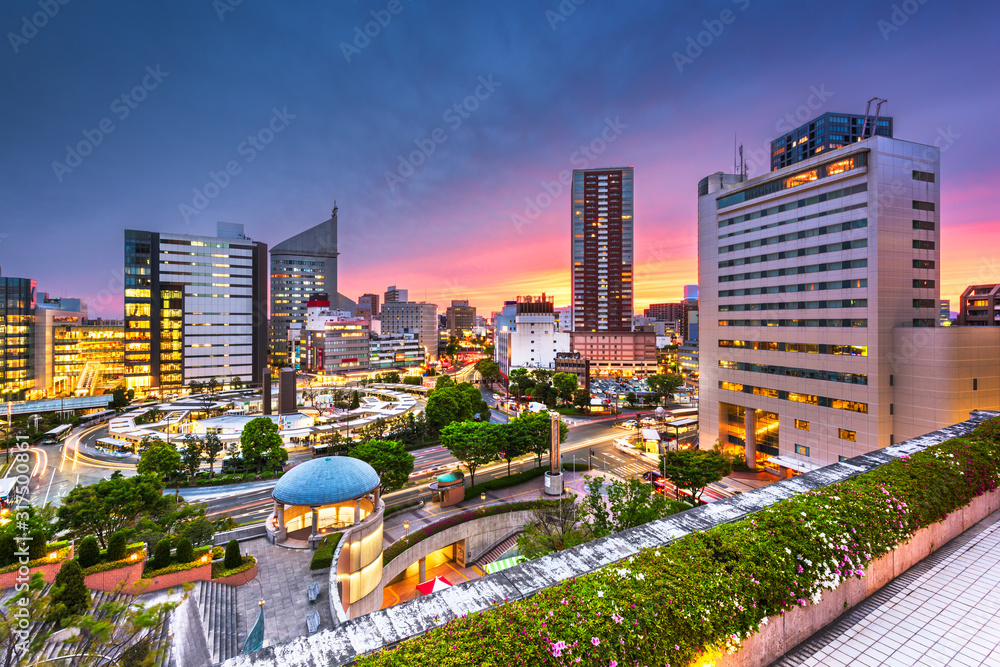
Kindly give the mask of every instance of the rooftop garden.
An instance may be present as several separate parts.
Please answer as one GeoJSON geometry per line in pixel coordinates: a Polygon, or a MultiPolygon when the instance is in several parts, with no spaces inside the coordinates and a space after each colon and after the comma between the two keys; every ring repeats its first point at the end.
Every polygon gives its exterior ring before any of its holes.
{"type": "Polygon", "coordinates": [[[864,578],[868,565],[922,528],[939,521],[984,493],[995,490],[1000,480],[1000,420],[987,421],[965,437],[952,439],[854,478],[777,503],[745,519],[687,536],[666,546],[645,550],[614,565],[546,589],[531,598],[501,603],[491,610],[454,620],[419,637],[359,659],[359,667],[533,664],[537,665],[583,664],[613,667],[639,664],[692,665],[738,648],[741,641],[757,633],[771,617],[818,602],[825,591],[834,589],[850,577],[864,578]]]}

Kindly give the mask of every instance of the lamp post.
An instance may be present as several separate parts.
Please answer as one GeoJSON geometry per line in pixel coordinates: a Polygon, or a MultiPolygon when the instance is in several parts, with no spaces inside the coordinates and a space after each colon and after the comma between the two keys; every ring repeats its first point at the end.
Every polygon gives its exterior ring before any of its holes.
{"type": "Polygon", "coordinates": [[[408,535],[410,525],[409,521],[405,521],[403,524],[404,532],[404,537],[405,539],[408,535]]]}

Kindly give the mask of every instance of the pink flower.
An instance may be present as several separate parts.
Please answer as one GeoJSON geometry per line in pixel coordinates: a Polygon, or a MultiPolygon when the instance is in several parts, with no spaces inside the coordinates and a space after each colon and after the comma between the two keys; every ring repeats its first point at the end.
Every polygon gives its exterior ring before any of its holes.
{"type": "Polygon", "coordinates": [[[614,614],[613,614],[612,618],[616,624],[621,624],[623,621],[623,617],[616,613],[614,614]]]}
{"type": "Polygon", "coordinates": [[[600,639],[596,637],[592,637],[591,641],[592,645],[597,646],[601,645],[600,644],[600,639]]]}
{"type": "Polygon", "coordinates": [[[614,659],[610,660],[608,667],[617,667],[618,664],[614,659]]]}

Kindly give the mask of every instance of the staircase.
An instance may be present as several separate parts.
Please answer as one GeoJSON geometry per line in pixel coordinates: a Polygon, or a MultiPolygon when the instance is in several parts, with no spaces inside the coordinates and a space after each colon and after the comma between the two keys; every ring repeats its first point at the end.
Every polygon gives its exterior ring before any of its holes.
{"type": "Polygon", "coordinates": [[[511,548],[516,545],[517,539],[519,532],[510,536],[493,548],[491,549],[476,560],[475,564],[481,566],[499,560],[502,555],[511,548]]]}
{"type": "Polygon", "coordinates": [[[237,587],[213,582],[198,582],[197,597],[202,620],[213,662],[217,664],[240,654],[237,587]]]}
{"type": "Polygon", "coordinates": [[[101,376],[99,363],[92,361],[88,361],[84,366],[79,377],[76,388],[75,395],[93,395],[101,376]]]}

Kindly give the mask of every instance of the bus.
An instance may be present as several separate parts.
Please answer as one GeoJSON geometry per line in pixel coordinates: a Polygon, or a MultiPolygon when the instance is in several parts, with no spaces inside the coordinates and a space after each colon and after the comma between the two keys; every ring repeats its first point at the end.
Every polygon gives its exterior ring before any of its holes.
{"type": "Polygon", "coordinates": [[[135,447],[132,442],[116,438],[106,437],[97,439],[95,443],[95,449],[102,454],[115,457],[124,457],[133,456],[135,452],[135,447]]]}
{"type": "Polygon", "coordinates": [[[65,440],[72,428],[72,425],[68,424],[63,424],[45,433],[42,438],[41,443],[43,445],[55,444],[64,440],[65,440]]]}
{"type": "Polygon", "coordinates": [[[0,479],[0,507],[4,508],[8,508],[13,504],[16,493],[16,477],[8,477],[0,479]]]}
{"type": "Polygon", "coordinates": [[[104,410],[80,416],[79,425],[88,425],[102,423],[108,420],[117,413],[115,410],[104,410]]]}

